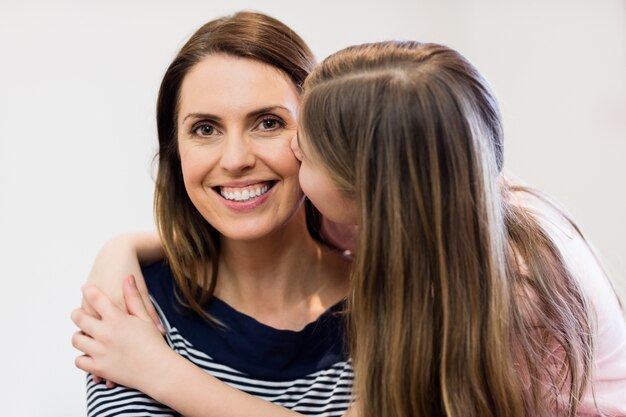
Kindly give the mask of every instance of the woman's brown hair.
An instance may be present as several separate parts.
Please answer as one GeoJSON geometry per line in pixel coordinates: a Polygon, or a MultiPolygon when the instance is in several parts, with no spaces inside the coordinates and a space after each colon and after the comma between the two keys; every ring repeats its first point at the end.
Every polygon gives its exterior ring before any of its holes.
{"type": "Polygon", "coordinates": [[[314,158],[318,158],[347,196],[354,198],[360,213],[360,233],[354,262],[349,312],[356,395],[361,417],[574,416],[590,372],[592,345],[592,323],[588,304],[557,246],[535,212],[513,201],[513,194],[524,190],[511,186],[500,174],[503,162],[503,135],[498,105],[485,80],[472,65],[457,52],[441,45],[410,42],[387,42],[347,48],[327,58],[307,79],[301,110],[301,130],[314,158]]]}
{"type": "MultiPolygon", "coordinates": [[[[181,49],[168,68],[162,80],[157,103],[157,122],[159,143],[158,164],[154,205],[158,231],[166,253],[166,257],[176,281],[180,300],[196,313],[211,320],[203,309],[203,305],[212,297],[217,281],[220,246],[220,235],[201,215],[194,206],[185,190],[178,151],[177,130],[178,104],[182,82],[191,68],[209,55],[219,53],[257,61],[274,67],[286,74],[301,93],[305,79],[316,64],[314,56],[304,41],[293,31],[283,23],[269,16],[254,12],[240,12],[233,15],[210,21],[197,30],[181,49]]],[[[320,236],[321,217],[308,200],[304,202],[308,229],[314,239],[324,241],[320,236]]]]}

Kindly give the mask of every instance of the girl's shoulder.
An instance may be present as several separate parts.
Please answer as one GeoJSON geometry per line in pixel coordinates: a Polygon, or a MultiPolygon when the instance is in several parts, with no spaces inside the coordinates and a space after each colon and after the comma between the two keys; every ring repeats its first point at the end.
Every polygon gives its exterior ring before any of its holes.
{"type": "Polygon", "coordinates": [[[588,298],[593,302],[611,300],[618,302],[618,298],[597,253],[590,242],[572,218],[550,197],[536,190],[525,187],[514,187],[512,202],[525,208],[529,214],[535,218],[547,235],[554,243],[569,270],[578,281],[588,298]]]}
{"type": "Polygon", "coordinates": [[[607,415],[626,416],[626,340],[626,326],[623,309],[616,291],[591,244],[568,214],[551,198],[537,191],[523,187],[514,187],[512,202],[527,209],[529,214],[535,217],[558,249],[568,269],[578,282],[590,305],[595,326],[595,343],[593,355],[593,368],[588,389],[580,404],[579,415],[598,415],[596,404],[601,412],[607,415]]]}

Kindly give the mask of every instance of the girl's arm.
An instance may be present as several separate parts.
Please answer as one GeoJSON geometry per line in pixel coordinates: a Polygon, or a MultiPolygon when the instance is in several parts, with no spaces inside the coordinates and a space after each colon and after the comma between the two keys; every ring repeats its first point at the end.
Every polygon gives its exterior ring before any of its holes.
{"type": "Polygon", "coordinates": [[[92,286],[84,286],[83,291],[85,300],[97,313],[99,318],[92,316],[81,308],[72,312],[72,319],[81,330],[73,335],[72,342],[75,347],[85,353],[76,359],[76,366],[83,370],[97,374],[143,392],[159,402],[168,406],[189,417],[226,417],[250,416],[295,417],[299,414],[242,392],[216,379],[170,349],[151,321],[133,278],[128,276],[123,283],[124,298],[130,315],[115,306],[100,290],[92,286]]]}
{"type": "MultiPolygon", "coordinates": [[[[157,313],[149,298],[148,291],[141,270],[141,265],[149,265],[164,258],[164,254],[160,240],[156,232],[145,232],[120,235],[107,242],[101,249],[97,255],[91,270],[87,283],[95,286],[102,291],[122,310],[127,311],[122,291],[122,280],[127,276],[133,274],[136,278],[136,284],[139,290],[144,306],[152,320],[162,334],[166,334],[157,313]]],[[[96,313],[83,298],[81,307],[90,314],[98,317],[96,313]]],[[[94,383],[100,383],[103,379],[94,372],[93,377],[94,383]]],[[[107,379],[106,384],[107,388],[115,387],[115,382],[107,379]]]]}
{"type": "MultiPolygon", "coordinates": [[[[116,305],[125,312],[126,307],[122,290],[122,283],[125,276],[134,275],[144,306],[152,320],[164,334],[163,329],[155,309],[149,299],[148,292],[141,270],[141,265],[148,265],[163,259],[164,253],[160,240],[156,232],[146,232],[144,233],[133,233],[117,236],[105,244],[98,253],[91,270],[87,283],[98,288],[116,305]]],[[[82,308],[91,314],[96,314],[89,304],[83,299],[82,308]]]]}

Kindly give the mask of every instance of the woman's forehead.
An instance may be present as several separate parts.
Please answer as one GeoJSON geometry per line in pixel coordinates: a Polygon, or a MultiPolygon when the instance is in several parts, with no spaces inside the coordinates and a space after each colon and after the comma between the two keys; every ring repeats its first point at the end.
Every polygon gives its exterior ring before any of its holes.
{"type": "Polygon", "coordinates": [[[179,106],[180,114],[192,112],[210,111],[247,113],[258,108],[281,106],[289,110],[295,117],[300,99],[299,91],[288,76],[278,69],[267,64],[251,59],[235,57],[223,54],[212,54],[193,66],[183,80],[181,88],[179,106]]]}

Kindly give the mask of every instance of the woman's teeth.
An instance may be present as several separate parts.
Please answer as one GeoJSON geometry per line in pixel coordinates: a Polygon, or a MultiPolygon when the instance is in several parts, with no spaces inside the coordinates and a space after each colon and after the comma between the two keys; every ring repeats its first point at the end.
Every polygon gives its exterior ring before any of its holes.
{"type": "Polygon", "coordinates": [[[221,196],[228,200],[242,202],[255,198],[264,194],[269,190],[269,185],[264,185],[262,186],[253,186],[240,188],[226,187],[220,187],[220,192],[221,196]]]}

